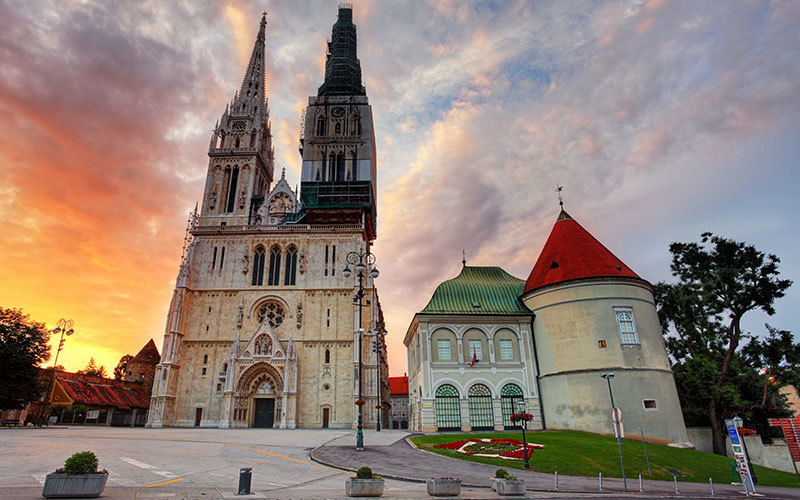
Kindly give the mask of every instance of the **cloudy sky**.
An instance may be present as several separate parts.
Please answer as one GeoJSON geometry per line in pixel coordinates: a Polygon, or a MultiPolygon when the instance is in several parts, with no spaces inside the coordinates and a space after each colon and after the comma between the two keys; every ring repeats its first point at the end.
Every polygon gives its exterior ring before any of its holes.
{"type": "MultiPolygon", "coordinates": [[[[414,313],[424,307],[437,284],[458,274],[463,247],[470,265],[498,265],[520,278],[526,278],[558,214],[555,186],[563,184],[566,210],[640,275],[653,282],[670,279],[668,243],[695,240],[706,230],[751,243],[782,258],[781,273],[797,283],[777,305],[774,318],[752,313],[745,326],[760,334],[765,319],[778,328],[800,332],[800,233],[797,229],[800,129],[800,2],[760,1],[715,2],[621,1],[608,2],[416,1],[354,1],[362,69],[375,120],[379,161],[378,259],[380,293],[388,321],[391,374],[407,371],[402,339],[414,313]]],[[[187,214],[202,196],[210,131],[240,83],[263,10],[268,12],[268,86],[278,168],[285,166],[290,184],[299,182],[300,158],[297,152],[300,112],[324,77],[324,45],[337,14],[337,1],[87,1],[0,0],[0,256],[0,307],[18,307],[52,328],[60,317],[74,318],[76,331],[59,360],[69,369],[81,369],[92,355],[110,370],[124,353],[135,354],[152,336],[160,349],[166,314],[177,271],[187,214]]]]}

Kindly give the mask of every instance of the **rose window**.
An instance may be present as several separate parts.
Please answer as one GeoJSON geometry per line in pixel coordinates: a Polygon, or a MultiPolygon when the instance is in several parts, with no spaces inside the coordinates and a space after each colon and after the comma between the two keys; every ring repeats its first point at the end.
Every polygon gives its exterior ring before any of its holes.
{"type": "Polygon", "coordinates": [[[273,302],[270,302],[261,307],[258,311],[258,317],[259,323],[262,323],[265,319],[268,320],[270,327],[275,328],[281,325],[283,322],[285,314],[283,307],[277,303],[273,302]]]}

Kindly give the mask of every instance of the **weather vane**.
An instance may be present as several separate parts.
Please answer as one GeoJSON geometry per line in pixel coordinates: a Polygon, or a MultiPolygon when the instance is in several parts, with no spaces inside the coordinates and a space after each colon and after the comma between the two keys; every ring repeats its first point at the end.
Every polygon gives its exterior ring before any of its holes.
{"type": "Polygon", "coordinates": [[[466,262],[465,251],[466,250],[462,249],[462,266],[465,267],[466,267],[466,262]]]}
{"type": "Polygon", "coordinates": [[[563,186],[558,186],[558,184],[556,190],[559,202],[559,204],[563,210],[563,198],[561,193],[563,189],[563,186]]]}

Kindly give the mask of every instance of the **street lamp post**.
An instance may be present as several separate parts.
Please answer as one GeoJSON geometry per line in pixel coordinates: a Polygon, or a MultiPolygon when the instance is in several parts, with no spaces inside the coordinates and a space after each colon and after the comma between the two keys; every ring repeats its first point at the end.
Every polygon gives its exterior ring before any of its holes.
{"type": "MultiPolygon", "coordinates": [[[[741,442],[746,460],[749,468],[753,484],[757,484],[757,478],[748,453],[747,446],[745,442],[744,435],[740,433],[741,435],[741,442]]],[[[737,428],[737,430],[743,428],[744,422],[742,418],[737,415],[732,418],[734,424],[737,428]]]]}
{"type": "Polygon", "coordinates": [[[63,348],[64,342],[65,342],[64,335],[71,336],[74,332],[73,328],[74,323],[73,320],[66,320],[62,318],[58,321],[57,326],[52,333],[56,334],[60,333],[61,335],[54,362],[51,378],[47,395],[43,405],[39,421],[39,428],[43,425],[52,395],[54,389],[55,373],[59,354],[63,348]]]}
{"type": "Polygon", "coordinates": [[[523,444],[524,468],[529,470],[529,463],[527,442],[525,432],[527,424],[526,416],[526,412],[527,406],[524,400],[517,401],[517,407],[521,418],[520,422],[522,430],[523,444]]]}
{"type": "MultiPolygon", "coordinates": [[[[362,323],[362,316],[363,298],[365,294],[363,286],[363,282],[367,275],[367,270],[370,277],[374,279],[378,277],[379,272],[375,266],[375,256],[368,251],[359,250],[358,252],[349,252],[346,257],[346,262],[351,265],[355,265],[356,276],[358,284],[358,290],[353,299],[354,303],[358,305],[358,333],[359,337],[358,342],[359,357],[358,366],[358,401],[362,404],[359,404],[357,430],[356,450],[363,450],[363,398],[362,393],[363,389],[362,356],[363,352],[362,345],[363,330],[362,323]]],[[[349,278],[352,272],[347,265],[343,271],[344,278],[349,278]]]]}
{"type": "Polygon", "coordinates": [[[612,415],[614,422],[618,445],[621,467],[625,491],[628,491],[625,473],[623,457],[621,449],[621,431],[619,419],[618,410],[615,406],[613,396],[611,385],[611,380],[614,376],[614,372],[609,372],[607,373],[602,373],[601,377],[607,380],[612,409],[612,415]]]}

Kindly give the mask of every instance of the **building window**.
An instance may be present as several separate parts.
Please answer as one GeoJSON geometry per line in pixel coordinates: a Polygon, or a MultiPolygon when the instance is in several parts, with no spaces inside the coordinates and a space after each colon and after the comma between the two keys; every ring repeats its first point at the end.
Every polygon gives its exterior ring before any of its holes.
{"type": "Polygon", "coordinates": [[[284,285],[295,285],[296,279],[297,255],[297,250],[294,245],[290,245],[287,250],[286,255],[285,274],[284,285]]]}
{"type": "Polygon", "coordinates": [[[513,360],[513,349],[512,340],[504,339],[499,340],[500,352],[500,360],[513,360]]]}
{"type": "Polygon", "coordinates": [[[514,384],[506,384],[501,390],[501,407],[503,420],[503,424],[506,428],[519,427],[520,424],[511,422],[511,415],[518,412],[517,405],[518,401],[523,401],[523,393],[520,387],[514,384]]]}
{"type": "Polygon", "coordinates": [[[645,410],[657,410],[657,405],[656,400],[652,399],[644,399],[643,402],[643,406],[645,410]]]}
{"type": "Polygon", "coordinates": [[[236,196],[236,191],[239,171],[238,166],[234,166],[232,170],[231,170],[229,186],[227,197],[226,212],[231,213],[234,209],[235,202],[236,196]]]}
{"type": "Polygon", "coordinates": [[[283,307],[278,302],[269,302],[264,305],[258,310],[257,315],[260,324],[266,319],[268,322],[271,328],[276,328],[282,324],[285,314],[283,307]]]}
{"type": "Polygon", "coordinates": [[[204,366],[202,369],[202,376],[206,376],[207,370],[206,366],[205,368],[204,366]]]}
{"type": "Polygon", "coordinates": [[[218,249],[217,247],[214,247],[213,251],[212,264],[211,269],[214,270],[216,266],[217,253],[218,249]]]}
{"type": "Polygon", "coordinates": [[[279,278],[281,255],[280,246],[276,245],[271,248],[270,255],[270,260],[268,280],[268,285],[273,286],[279,285],[279,278]]]}
{"type": "Polygon", "coordinates": [[[220,383],[218,383],[216,388],[217,392],[221,391],[222,389],[222,384],[220,383]]]}
{"type": "Polygon", "coordinates": [[[476,384],[469,389],[468,396],[470,420],[471,424],[473,430],[488,429],[493,429],[494,425],[492,407],[492,400],[491,393],[485,385],[480,384],[476,384]]]}
{"type": "Polygon", "coordinates": [[[330,362],[330,351],[331,350],[327,349],[325,351],[325,364],[329,364],[330,362]]]}
{"type": "Polygon", "coordinates": [[[639,344],[638,336],[635,329],[634,318],[631,308],[615,308],[617,322],[622,344],[639,344]]]}
{"type": "Polygon", "coordinates": [[[254,254],[253,265],[252,285],[257,286],[263,285],[263,277],[265,262],[265,250],[263,246],[259,245],[256,249],[254,254]]]}
{"type": "Polygon", "coordinates": [[[436,391],[435,399],[436,423],[438,430],[445,430],[449,429],[456,430],[461,430],[460,411],[460,401],[458,391],[451,385],[441,385],[436,391]]]}
{"type": "Polygon", "coordinates": [[[475,360],[480,361],[482,358],[482,344],[481,340],[469,340],[469,350],[468,357],[470,361],[474,358],[475,360]]]}
{"type": "Polygon", "coordinates": [[[438,359],[441,361],[447,361],[451,360],[450,339],[439,339],[438,342],[438,359]]]}
{"type": "Polygon", "coordinates": [[[207,364],[208,360],[208,356],[209,355],[205,354],[203,360],[203,364],[207,364]]]}
{"type": "Polygon", "coordinates": [[[222,270],[222,269],[224,265],[225,251],[225,246],[221,247],[221,252],[219,269],[222,270]]]}
{"type": "Polygon", "coordinates": [[[336,265],[336,246],[332,244],[331,268],[331,275],[335,277],[336,265]]]}
{"type": "Polygon", "coordinates": [[[603,339],[599,340],[598,341],[598,347],[602,349],[603,349],[607,348],[607,344],[606,340],[601,340],[603,339]]]}
{"type": "Polygon", "coordinates": [[[325,246],[324,261],[324,276],[328,276],[328,272],[329,252],[329,246],[327,245],[325,246]]]}

